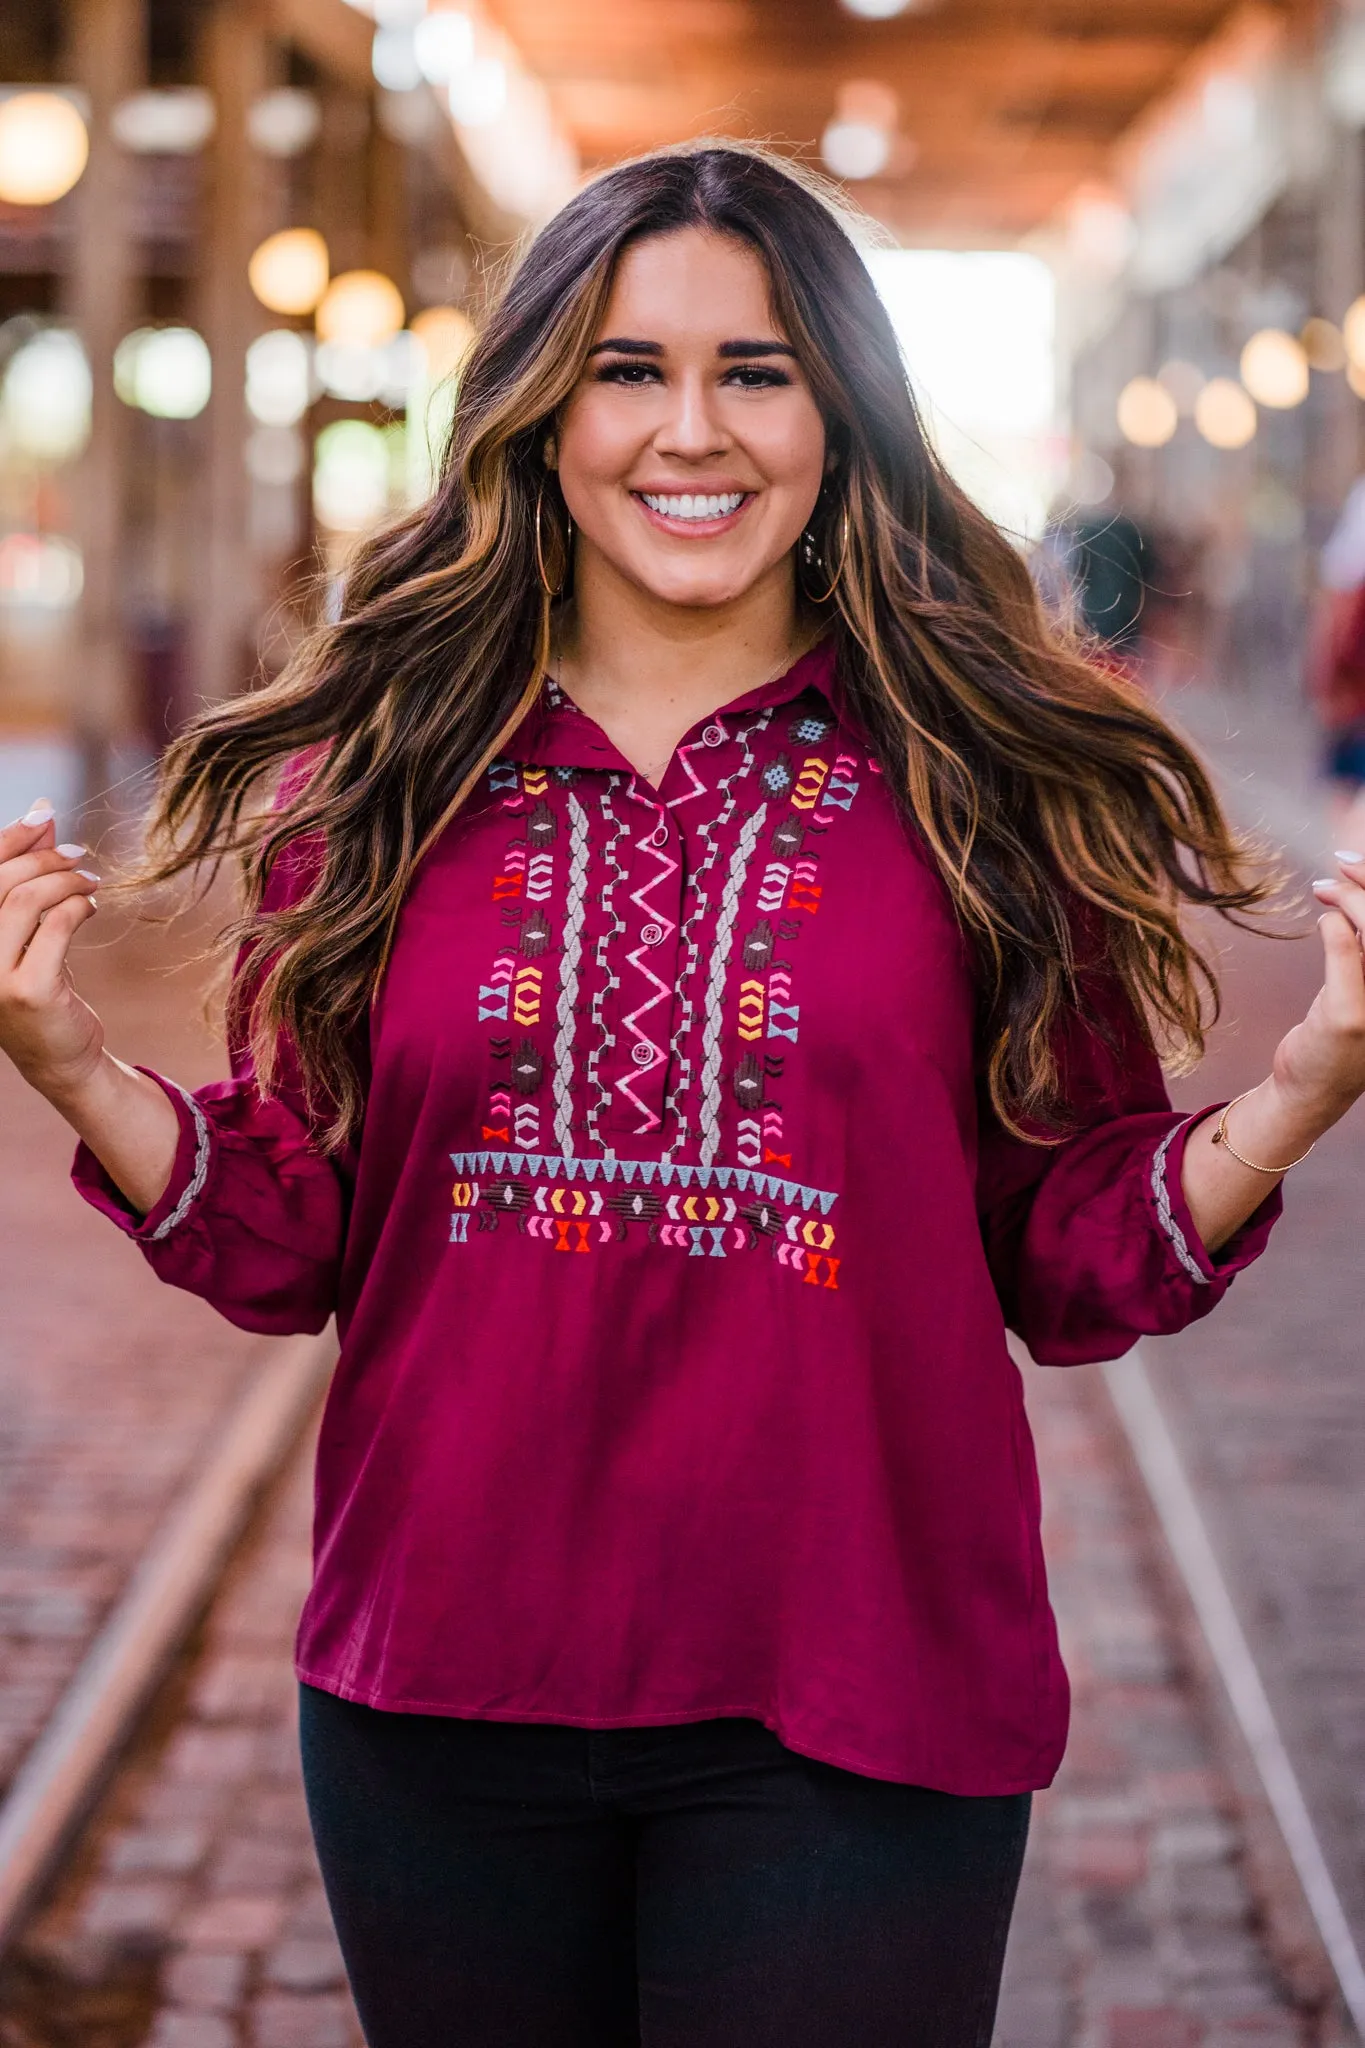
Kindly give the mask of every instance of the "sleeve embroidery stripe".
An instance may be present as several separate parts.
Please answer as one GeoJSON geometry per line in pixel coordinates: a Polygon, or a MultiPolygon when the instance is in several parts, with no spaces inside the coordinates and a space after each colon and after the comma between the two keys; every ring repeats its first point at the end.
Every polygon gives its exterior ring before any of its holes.
{"type": "Polygon", "coordinates": [[[1170,1148],[1175,1136],[1186,1124],[1177,1124],[1163,1139],[1153,1158],[1151,1184],[1158,1220],[1169,1240],[1180,1265],[1193,1281],[1201,1287],[1210,1283],[1191,1253],[1187,1239],[1172,1211],[1167,1175],[1167,1161],[1170,1148]]]}
{"type": "Polygon", "coordinates": [[[193,1117],[196,1141],[196,1154],[191,1177],[172,1210],[149,1236],[153,1242],[163,1240],[182,1223],[206,1184],[210,1152],[210,1137],[208,1121],[198,1100],[178,1083],[171,1081],[170,1085],[187,1105],[193,1117]]]}

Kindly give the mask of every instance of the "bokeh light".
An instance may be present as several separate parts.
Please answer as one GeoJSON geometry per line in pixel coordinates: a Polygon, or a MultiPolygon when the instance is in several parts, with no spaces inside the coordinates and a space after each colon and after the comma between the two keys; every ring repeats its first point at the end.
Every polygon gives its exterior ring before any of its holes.
{"type": "Polygon", "coordinates": [[[272,158],[287,160],[303,154],[316,140],[321,128],[321,108],[316,94],[299,87],[280,87],[259,95],[249,106],[247,118],[248,138],[254,148],[272,158]]]}
{"type": "Polygon", "coordinates": [[[1337,372],[1344,368],[1347,360],[1347,352],[1341,330],[1332,321],[1316,316],[1307,320],[1300,333],[1299,340],[1310,368],[1321,373],[1337,372]]]}
{"type": "Polygon", "coordinates": [[[1259,404],[1272,409],[1293,409],[1308,396],[1310,379],[1308,361],[1301,343],[1292,335],[1282,329],[1266,328],[1253,335],[1242,349],[1239,367],[1242,381],[1246,389],[1259,404]]]}
{"type": "Polygon", "coordinates": [[[413,29],[405,24],[377,28],[372,45],[372,70],[377,83],[386,90],[400,93],[414,90],[423,83],[423,72],[418,59],[413,29]]]}
{"type": "Polygon", "coordinates": [[[15,352],[7,367],[0,393],[0,420],[7,443],[18,452],[38,461],[57,463],[72,460],[84,450],[91,429],[92,375],[80,338],[68,329],[52,328],[39,331],[15,352]]]}
{"type": "Polygon", "coordinates": [[[212,359],[206,342],[195,330],[182,326],[138,329],[124,338],[115,352],[114,369],[115,389],[123,402],[154,417],[170,420],[191,420],[201,415],[210,400],[212,385],[212,359]]]}
{"type": "Polygon", "coordinates": [[[89,155],[89,140],[85,122],[72,102],[56,92],[35,91],[17,93],[0,103],[0,200],[16,205],[46,205],[59,200],[76,185],[85,170],[89,155]]]}
{"type": "Polygon", "coordinates": [[[258,337],[246,351],[246,402],[253,419],[270,426],[294,426],[308,410],[312,396],[312,366],[310,346],[303,336],[290,329],[276,329],[258,337]]]}
{"type": "Polygon", "coordinates": [[[1150,376],[1136,376],[1124,386],[1117,399],[1116,416],[1120,431],[1132,445],[1143,448],[1158,448],[1169,442],[1177,430],[1179,415],[1176,401],[1164,384],[1150,376]]]}
{"type": "Polygon", "coordinates": [[[200,87],[179,87],[142,91],[124,100],[115,108],[110,125],[115,141],[131,154],[192,155],[203,149],[213,135],[216,124],[216,109],[212,95],[200,87]]]}
{"type": "Polygon", "coordinates": [[[386,276],[375,270],[356,270],[344,273],[333,280],[317,308],[316,325],[320,341],[362,348],[375,348],[383,345],[404,327],[405,307],[397,286],[386,276]]]}
{"type": "Polygon", "coordinates": [[[467,15],[452,9],[442,9],[428,14],[413,29],[413,47],[417,63],[423,77],[433,85],[448,86],[457,73],[474,62],[475,38],[473,24],[467,15]]]}
{"type": "Polygon", "coordinates": [[[1347,310],[1342,323],[1343,340],[1350,362],[1359,365],[1365,365],[1365,294],[1355,300],[1347,310]]]}
{"type": "Polygon", "coordinates": [[[341,420],[328,425],[316,438],[313,484],[314,507],[319,523],[336,534],[362,533],[381,519],[388,505],[390,485],[390,450],[383,431],[362,420],[341,420]]]}
{"type": "Polygon", "coordinates": [[[1196,427],[1205,440],[1217,448],[1230,451],[1245,447],[1257,433],[1257,418],[1254,404],[1242,386],[1226,376],[1209,380],[1199,395],[1194,414],[1196,427]]]}
{"type": "Polygon", "coordinates": [[[474,128],[487,126],[497,121],[506,109],[509,93],[508,71],[505,62],[494,54],[476,58],[454,73],[447,88],[448,103],[453,118],[462,125],[474,128]]]}
{"type": "Polygon", "coordinates": [[[0,539],[0,605],[7,609],[52,612],[67,611],[79,601],[84,581],[82,557],[78,546],[63,537],[13,531],[0,539]]]}
{"type": "Polygon", "coordinates": [[[475,329],[468,315],[453,306],[434,306],[426,309],[413,318],[410,329],[422,347],[428,381],[433,384],[441,383],[459,370],[475,338],[475,329]]]}
{"type": "Polygon", "coordinates": [[[328,288],[330,259],[326,241],[315,229],[295,228],[277,232],[259,245],[250,260],[248,275],[253,294],[267,309],[280,315],[307,316],[317,308],[328,288]]]}

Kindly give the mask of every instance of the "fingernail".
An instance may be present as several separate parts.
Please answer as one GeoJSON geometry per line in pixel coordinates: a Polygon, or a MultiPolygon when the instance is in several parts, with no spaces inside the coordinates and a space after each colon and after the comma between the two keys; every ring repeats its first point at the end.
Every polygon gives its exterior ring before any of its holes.
{"type": "Polygon", "coordinates": [[[1331,878],[1315,878],[1310,886],[1315,890],[1333,889],[1338,886],[1337,882],[1331,878]]]}
{"type": "Polygon", "coordinates": [[[75,872],[83,878],[98,884],[101,878],[98,874],[92,871],[78,868],[75,872]]]}
{"type": "Polygon", "coordinates": [[[1359,864],[1365,861],[1365,855],[1358,851],[1347,849],[1336,849],[1334,857],[1345,864],[1359,864]]]}
{"type": "Polygon", "coordinates": [[[85,853],[87,849],[83,844],[67,843],[57,845],[55,851],[61,856],[74,859],[85,853]]]}
{"type": "Polygon", "coordinates": [[[35,826],[49,822],[55,815],[54,807],[45,800],[37,800],[19,822],[26,826],[35,826]]]}

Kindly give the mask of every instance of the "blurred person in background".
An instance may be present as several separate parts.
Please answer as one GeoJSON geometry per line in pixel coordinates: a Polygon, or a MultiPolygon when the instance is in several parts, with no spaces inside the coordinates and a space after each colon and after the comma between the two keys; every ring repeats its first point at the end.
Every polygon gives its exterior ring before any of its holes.
{"type": "Polygon", "coordinates": [[[1332,799],[1334,832],[1349,837],[1351,828],[1362,838],[1362,825],[1349,817],[1354,805],[1365,809],[1365,479],[1359,479],[1348,494],[1336,524],[1322,550],[1319,562],[1320,596],[1309,640],[1309,687],[1325,733],[1324,768],[1332,799]]]}
{"type": "Polygon", "coordinates": [[[298,1636],[304,1770],[318,1851],[363,2026],[375,2048],[987,2048],[1033,1792],[1052,1778],[1064,1745],[1068,1692],[1045,1588],[1036,1475],[1008,1327],[1046,1364],[1100,1360],[1207,1313],[1268,1240],[1283,1175],[1365,1088],[1365,861],[1323,883],[1326,986],[1257,1089],[1190,1117],[1171,1110],[1154,1042],[1199,1050],[1201,967],[1179,923],[1187,904],[1245,913],[1263,897],[1198,762],[1139,696],[1048,629],[1019,555],[944,473],[923,436],[894,332],[834,200],[762,152],[710,145],[654,155],[602,175],[543,228],[466,361],[445,467],[431,502],[360,551],[332,622],[279,681],[202,714],[169,750],[151,846],[162,882],[229,856],[244,879],[229,1022],[234,1078],[195,1092],[114,1058],[69,972],[68,942],[94,911],[95,873],[39,805],[0,837],[0,1045],[81,1135],[76,1181],[161,1274],[253,1331],[341,1330],[318,1462],[315,1579],[298,1636]]]}

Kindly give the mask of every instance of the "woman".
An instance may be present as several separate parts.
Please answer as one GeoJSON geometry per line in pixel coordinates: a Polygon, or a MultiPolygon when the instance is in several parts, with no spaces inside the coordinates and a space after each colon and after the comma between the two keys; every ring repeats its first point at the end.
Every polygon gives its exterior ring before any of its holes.
{"type": "Polygon", "coordinates": [[[298,1642],[305,1770],[319,1855],[367,2037],[378,2048],[986,2043],[1033,1791],[1061,1757],[1067,1700],[1039,1553],[1036,1477],[1006,1325],[1052,1364],[1106,1357],[1205,1313],[1267,1239],[1282,1173],[1365,1088],[1365,867],[1324,886],[1327,986],[1262,1085],[1226,1112],[1172,1113],[1152,1042],[1199,1045],[1199,964],[1178,924],[1188,903],[1237,913],[1258,900],[1200,767],[1138,697],[1048,636],[1022,562],[945,477],[922,437],[893,335],[850,238],[821,194],[763,155],[714,146],[650,157],[601,177],[542,230],[466,364],[450,450],[434,501],[361,553],[339,618],[281,683],[203,715],[167,756],[158,874],[237,855],[247,880],[230,1022],[236,1078],[193,1095],[110,1057],[63,964],[95,885],[36,810],[2,844],[3,1044],[82,1136],[76,1180],[170,1279],[253,1331],[319,1330],[335,1310],[343,1346],[319,1446],[316,1577],[298,1642]]]}

